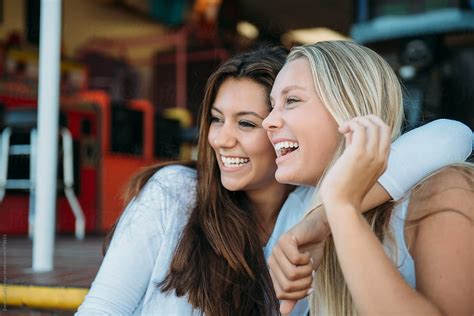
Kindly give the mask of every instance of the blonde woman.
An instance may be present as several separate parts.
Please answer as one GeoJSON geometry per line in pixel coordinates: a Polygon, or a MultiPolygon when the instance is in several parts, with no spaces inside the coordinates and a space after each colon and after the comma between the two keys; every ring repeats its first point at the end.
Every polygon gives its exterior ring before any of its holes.
{"type": "MultiPolygon", "coordinates": [[[[280,182],[302,185],[318,185],[313,202],[314,210],[303,221],[284,235],[273,249],[269,264],[277,297],[282,300],[281,313],[288,313],[296,301],[312,293],[311,308],[313,315],[472,315],[474,311],[473,289],[474,279],[473,245],[474,235],[473,223],[474,209],[473,166],[468,164],[445,168],[433,174],[396,203],[387,203],[360,216],[361,202],[368,190],[391,162],[388,158],[391,141],[398,137],[403,115],[401,89],[397,78],[386,62],[373,51],[351,42],[335,41],[293,48],[276,79],[271,94],[273,110],[263,123],[277,151],[276,179],[280,182]],[[280,150],[281,142],[290,142],[295,145],[289,150],[280,150]],[[313,225],[325,216],[327,225],[313,225]],[[330,229],[331,236],[323,246],[330,229]]],[[[466,127],[458,134],[468,145],[465,151],[470,152],[472,132],[466,127]]],[[[399,169],[400,173],[416,173],[409,164],[399,169]]],[[[442,136],[444,132],[441,120],[438,134],[442,136]]],[[[411,155],[417,156],[417,149],[414,144],[411,155]]]]}

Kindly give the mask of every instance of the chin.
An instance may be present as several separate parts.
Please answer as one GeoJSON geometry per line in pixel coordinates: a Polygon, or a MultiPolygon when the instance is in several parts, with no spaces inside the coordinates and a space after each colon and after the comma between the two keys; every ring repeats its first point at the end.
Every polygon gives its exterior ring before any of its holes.
{"type": "Polygon", "coordinates": [[[293,174],[290,172],[285,171],[281,171],[277,170],[275,174],[275,178],[277,181],[278,182],[284,184],[293,184],[292,182],[293,180],[291,175],[293,174]]]}
{"type": "Polygon", "coordinates": [[[241,187],[238,185],[234,183],[230,183],[225,181],[221,181],[222,186],[226,189],[230,191],[237,191],[241,190],[241,187]]]}
{"type": "Polygon", "coordinates": [[[286,184],[301,186],[315,186],[315,184],[307,179],[306,179],[295,177],[295,175],[299,174],[297,170],[293,169],[291,170],[285,170],[277,171],[275,174],[275,178],[279,183],[286,184]]]}

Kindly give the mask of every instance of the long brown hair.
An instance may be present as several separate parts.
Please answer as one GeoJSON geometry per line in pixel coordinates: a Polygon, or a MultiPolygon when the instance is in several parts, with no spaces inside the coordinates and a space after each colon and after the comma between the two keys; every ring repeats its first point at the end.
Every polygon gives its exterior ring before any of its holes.
{"type": "MultiPolygon", "coordinates": [[[[273,315],[278,313],[278,304],[263,254],[259,228],[252,205],[242,191],[232,192],[224,188],[220,181],[220,172],[215,155],[207,140],[211,117],[210,112],[219,88],[227,78],[249,79],[265,88],[269,94],[275,78],[285,61],[287,50],[280,47],[264,47],[252,52],[241,54],[231,58],[219,67],[208,79],[200,113],[199,124],[198,158],[195,164],[197,171],[197,199],[177,246],[167,276],[157,285],[162,292],[173,292],[178,296],[187,296],[189,302],[195,308],[208,315],[273,315]]],[[[128,190],[128,198],[138,194],[147,181],[162,165],[156,165],[145,170],[132,180],[128,190]]],[[[192,166],[192,162],[184,165],[192,166]]]]}

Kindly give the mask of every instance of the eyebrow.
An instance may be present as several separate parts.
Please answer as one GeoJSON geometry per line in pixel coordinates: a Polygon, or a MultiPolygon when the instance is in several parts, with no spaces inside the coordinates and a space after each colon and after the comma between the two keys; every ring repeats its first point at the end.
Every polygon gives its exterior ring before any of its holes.
{"type": "Polygon", "coordinates": [[[292,90],[307,90],[304,87],[296,85],[290,85],[292,86],[288,86],[284,88],[281,92],[282,95],[287,93],[292,90]]]}
{"type": "MultiPolygon", "coordinates": [[[[292,86],[288,86],[283,89],[280,94],[283,95],[287,94],[289,91],[294,90],[307,90],[304,87],[296,85],[290,85],[292,86]]],[[[270,103],[273,104],[274,100],[274,99],[270,94],[270,103]]]]}
{"type": "MultiPolygon", "coordinates": [[[[255,116],[261,119],[262,120],[266,119],[265,118],[255,112],[251,111],[242,111],[238,112],[234,115],[237,116],[250,115],[255,116]]],[[[221,114],[224,114],[220,110],[214,107],[212,107],[211,110],[214,110],[221,114]]]]}

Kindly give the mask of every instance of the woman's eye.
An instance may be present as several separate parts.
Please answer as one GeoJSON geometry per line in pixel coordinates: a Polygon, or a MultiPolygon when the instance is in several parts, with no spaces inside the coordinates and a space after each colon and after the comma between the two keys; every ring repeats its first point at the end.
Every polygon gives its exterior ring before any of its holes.
{"type": "Polygon", "coordinates": [[[221,121],[220,118],[219,118],[215,116],[211,116],[210,121],[210,123],[217,123],[221,121]]]}
{"type": "Polygon", "coordinates": [[[291,104],[299,101],[300,100],[294,97],[287,97],[286,99],[286,103],[289,104],[291,104]]]}
{"type": "Polygon", "coordinates": [[[248,121],[240,121],[239,124],[240,126],[245,127],[256,127],[257,125],[252,122],[248,121]]]}

